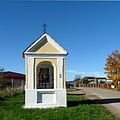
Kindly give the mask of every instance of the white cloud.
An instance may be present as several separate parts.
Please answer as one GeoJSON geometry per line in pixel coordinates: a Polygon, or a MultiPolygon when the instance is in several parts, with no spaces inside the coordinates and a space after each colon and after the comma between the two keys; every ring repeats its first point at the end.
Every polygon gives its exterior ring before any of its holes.
{"type": "Polygon", "coordinates": [[[82,77],[87,76],[92,76],[101,77],[105,77],[106,75],[102,72],[82,72],[74,70],[66,70],[67,73],[70,73],[76,75],[76,74],[80,74],[82,77]]]}

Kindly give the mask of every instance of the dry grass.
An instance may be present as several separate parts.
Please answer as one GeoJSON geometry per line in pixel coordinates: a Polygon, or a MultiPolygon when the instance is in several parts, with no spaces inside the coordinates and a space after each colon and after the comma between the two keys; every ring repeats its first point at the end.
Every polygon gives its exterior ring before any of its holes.
{"type": "Polygon", "coordinates": [[[116,91],[120,91],[120,87],[116,88],[112,88],[112,90],[116,91]]]}
{"type": "Polygon", "coordinates": [[[23,93],[25,91],[23,89],[19,88],[5,88],[4,90],[0,90],[0,99],[11,96],[13,96],[19,93],[23,93]]]}

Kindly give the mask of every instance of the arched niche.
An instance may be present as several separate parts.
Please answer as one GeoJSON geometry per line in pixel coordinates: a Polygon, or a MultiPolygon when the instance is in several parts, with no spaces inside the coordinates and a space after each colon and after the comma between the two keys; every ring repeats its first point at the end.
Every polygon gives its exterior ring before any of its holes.
{"type": "Polygon", "coordinates": [[[37,66],[37,72],[36,70],[37,74],[36,73],[37,77],[36,75],[37,80],[37,89],[53,89],[54,87],[54,67],[51,62],[47,61],[46,61],[39,63],[37,66]]]}

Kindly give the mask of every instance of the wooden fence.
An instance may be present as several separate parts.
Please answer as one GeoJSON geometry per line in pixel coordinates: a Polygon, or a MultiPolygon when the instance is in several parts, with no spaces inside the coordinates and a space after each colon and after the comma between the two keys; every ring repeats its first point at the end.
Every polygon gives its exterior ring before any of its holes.
{"type": "Polygon", "coordinates": [[[105,84],[101,83],[103,84],[82,84],[79,86],[84,87],[90,87],[103,88],[111,88],[111,84],[105,84]]]}

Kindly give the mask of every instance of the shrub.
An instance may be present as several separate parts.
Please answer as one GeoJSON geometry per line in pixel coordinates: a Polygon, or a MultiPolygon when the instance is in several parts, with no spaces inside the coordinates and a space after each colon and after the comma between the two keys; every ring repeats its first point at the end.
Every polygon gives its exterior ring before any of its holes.
{"type": "Polygon", "coordinates": [[[19,88],[7,88],[3,90],[0,90],[0,99],[4,99],[6,97],[13,96],[19,93],[23,93],[25,91],[23,89],[19,88]]]}

